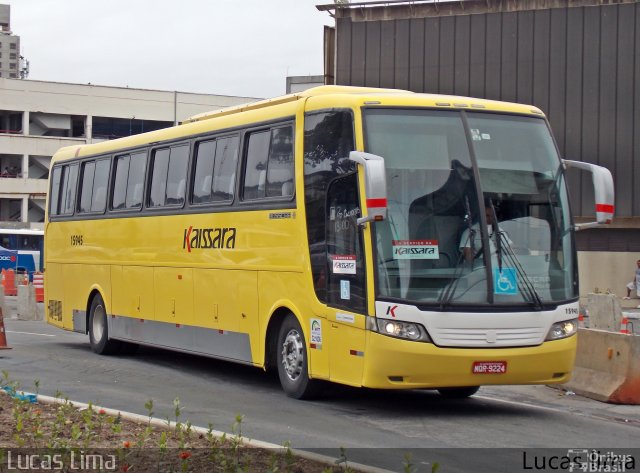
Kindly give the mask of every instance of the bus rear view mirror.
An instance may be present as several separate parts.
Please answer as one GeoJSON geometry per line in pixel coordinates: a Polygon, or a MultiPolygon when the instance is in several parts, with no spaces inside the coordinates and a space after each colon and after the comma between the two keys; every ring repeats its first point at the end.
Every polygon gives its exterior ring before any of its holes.
{"type": "Polygon", "coordinates": [[[610,224],[613,217],[615,208],[614,201],[614,190],[613,179],[610,171],[604,167],[579,161],[562,160],[566,168],[575,168],[587,171],[592,173],[595,199],[596,221],[582,224],[576,224],[574,228],[580,230],[597,226],[603,224],[610,224]]]}
{"type": "Polygon", "coordinates": [[[370,221],[381,221],[387,218],[387,200],[386,177],[384,158],[376,155],[358,151],[350,151],[349,159],[361,165],[363,169],[365,177],[366,206],[366,216],[360,218],[356,221],[360,226],[370,221]]]}

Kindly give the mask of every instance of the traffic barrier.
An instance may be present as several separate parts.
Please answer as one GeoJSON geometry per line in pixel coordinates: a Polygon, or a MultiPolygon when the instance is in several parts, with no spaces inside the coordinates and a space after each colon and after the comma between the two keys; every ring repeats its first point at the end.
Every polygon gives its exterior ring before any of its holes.
{"type": "Polygon", "coordinates": [[[578,344],[575,364],[572,379],[561,387],[583,396],[605,402],[617,404],[640,404],[640,336],[630,336],[625,334],[600,330],[580,328],[578,335],[578,344]]]}
{"type": "Polygon", "coordinates": [[[623,316],[621,320],[620,329],[619,333],[628,335],[631,334],[631,333],[629,329],[629,319],[625,316],[623,316]]]}
{"type": "Polygon", "coordinates": [[[1,307],[0,308],[0,350],[11,349],[8,345],[7,342],[3,318],[3,311],[1,307]]]}
{"type": "Polygon", "coordinates": [[[19,285],[17,293],[17,299],[16,314],[19,320],[42,320],[40,311],[38,309],[38,305],[35,298],[35,288],[31,285],[19,285]]]}
{"type": "Polygon", "coordinates": [[[33,285],[35,289],[35,298],[36,302],[44,302],[44,274],[40,272],[33,272],[33,285]]]}
{"type": "Polygon", "coordinates": [[[2,272],[2,284],[4,288],[4,292],[6,296],[17,296],[17,290],[15,282],[15,272],[11,269],[7,270],[3,269],[2,272]]]}

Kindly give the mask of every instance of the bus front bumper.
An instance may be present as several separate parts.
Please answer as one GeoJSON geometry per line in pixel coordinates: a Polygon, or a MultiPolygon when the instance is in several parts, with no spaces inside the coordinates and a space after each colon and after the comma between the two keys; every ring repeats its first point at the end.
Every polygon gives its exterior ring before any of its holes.
{"type": "Polygon", "coordinates": [[[395,389],[455,387],[487,385],[540,384],[554,384],[565,383],[570,379],[576,354],[577,339],[575,335],[568,338],[544,343],[538,346],[493,349],[475,348],[455,348],[439,347],[430,343],[408,341],[390,337],[373,332],[367,332],[367,348],[362,385],[371,388],[395,389]],[[506,368],[505,373],[495,374],[473,374],[473,367],[475,362],[498,362],[506,368]]]}

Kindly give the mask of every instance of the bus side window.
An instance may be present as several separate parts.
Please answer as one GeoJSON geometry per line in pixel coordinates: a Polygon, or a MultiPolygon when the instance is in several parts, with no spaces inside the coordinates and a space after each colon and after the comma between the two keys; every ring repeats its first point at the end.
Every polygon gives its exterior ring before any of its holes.
{"type": "Polygon", "coordinates": [[[76,188],[78,177],[79,164],[63,165],[63,179],[61,191],[60,214],[65,215],[72,215],[74,211],[76,196],[76,188]]]}
{"type": "Polygon", "coordinates": [[[194,173],[192,196],[192,203],[222,202],[232,200],[234,195],[235,174],[239,139],[237,135],[198,143],[195,154],[194,173]]]}
{"type": "Polygon", "coordinates": [[[248,200],[258,199],[264,197],[264,184],[266,177],[267,162],[269,149],[270,135],[269,130],[257,132],[249,134],[246,158],[243,199],[248,200]]]}
{"type": "Polygon", "coordinates": [[[122,156],[118,156],[114,161],[114,176],[113,193],[111,201],[111,208],[115,210],[125,208],[125,204],[127,189],[127,180],[129,172],[130,160],[130,155],[124,155],[122,156]]]}
{"type": "Polygon", "coordinates": [[[221,201],[232,200],[234,196],[235,178],[235,173],[237,166],[239,142],[239,137],[235,136],[218,139],[218,145],[216,149],[216,153],[212,186],[212,200],[217,201],[221,201]]]}
{"type": "Polygon", "coordinates": [[[245,200],[258,199],[269,197],[292,197],[294,188],[293,131],[292,124],[252,133],[249,136],[246,159],[244,190],[243,196],[245,200]]]}
{"type": "Polygon", "coordinates": [[[52,216],[58,215],[60,210],[59,206],[60,188],[62,169],[61,167],[54,167],[51,178],[51,187],[49,197],[49,214],[52,216]]]}
{"type": "Polygon", "coordinates": [[[158,149],[153,152],[151,160],[151,177],[148,203],[149,207],[160,207],[165,204],[167,176],[170,150],[167,147],[162,149],[158,149]]]}
{"type": "Polygon", "coordinates": [[[185,198],[187,165],[189,157],[189,145],[179,145],[171,148],[170,152],[166,186],[165,205],[183,205],[185,198]]]}
{"type": "Polygon", "coordinates": [[[102,159],[96,161],[96,167],[93,185],[93,190],[91,206],[91,212],[104,212],[106,205],[107,192],[110,164],[110,159],[102,159]]]}
{"type": "Polygon", "coordinates": [[[144,178],[146,169],[147,157],[146,151],[142,151],[131,155],[130,163],[128,167],[128,175],[126,187],[126,192],[125,207],[128,209],[138,209],[142,207],[143,198],[144,178]]]}
{"type": "Polygon", "coordinates": [[[293,185],[294,170],[293,147],[293,128],[289,126],[272,129],[271,142],[267,173],[267,182],[266,197],[289,197],[293,195],[294,186],[293,185]]]}

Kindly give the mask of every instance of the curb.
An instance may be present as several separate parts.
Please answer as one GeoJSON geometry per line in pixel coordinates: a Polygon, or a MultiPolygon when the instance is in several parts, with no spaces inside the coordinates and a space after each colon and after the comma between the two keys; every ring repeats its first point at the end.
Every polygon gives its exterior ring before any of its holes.
{"type": "MultiPolygon", "coordinates": [[[[155,426],[173,429],[177,428],[175,422],[153,417],[150,417],[121,410],[103,407],[44,395],[36,395],[32,393],[17,391],[17,394],[30,398],[35,398],[39,402],[46,404],[62,404],[67,403],[79,409],[85,409],[92,408],[96,413],[103,409],[106,414],[113,416],[119,416],[127,420],[137,422],[150,423],[155,426]]],[[[297,449],[290,448],[289,451],[295,456],[305,459],[325,463],[329,466],[336,465],[337,458],[297,449]]],[[[287,453],[287,448],[283,446],[255,439],[241,438],[241,446],[248,447],[266,449],[275,451],[279,453],[287,453]]],[[[367,473],[392,473],[392,470],[388,470],[376,467],[348,461],[349,467],[367,473]]],[[[228,433],[197,426],[191,426],[192,430],[200,434],[206,434],[210,432],[213,436],[220,438],[224,435],[228,436],[228,433]]],[[[5,392],[0,390],[0,394],[5,392]]]]}

